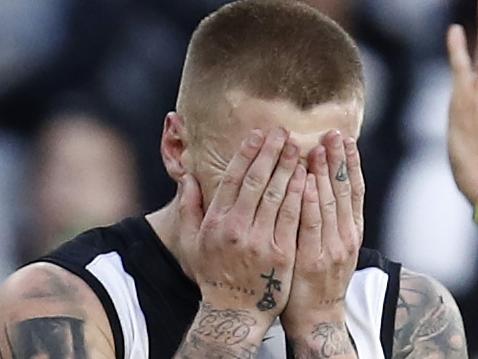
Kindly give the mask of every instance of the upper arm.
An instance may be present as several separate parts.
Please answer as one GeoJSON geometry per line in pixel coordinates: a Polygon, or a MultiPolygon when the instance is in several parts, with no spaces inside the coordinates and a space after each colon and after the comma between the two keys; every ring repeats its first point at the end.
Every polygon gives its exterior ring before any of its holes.
{"type": "Polygon", "coordinates": [[[457,305],[449,291],[434,279],[403,269],[401,275],[400,288],[395,325],[393,359],[432,359],[436,358],[445,359],[464,359],[468,358],[466,341],[462,318],[457,305]]]}
{"type": "Polygon", "coordinates": [[[22,358],[20,359],[49,358],[68,359],[66,358],[85,359],[92,358],[115,359],[112,333],[106,315],[99,300],[93,292],[81,279],[65,270],[52,264],[42,263],[28,266],[14,274],[0,289],[0,359],[22,358]]]}

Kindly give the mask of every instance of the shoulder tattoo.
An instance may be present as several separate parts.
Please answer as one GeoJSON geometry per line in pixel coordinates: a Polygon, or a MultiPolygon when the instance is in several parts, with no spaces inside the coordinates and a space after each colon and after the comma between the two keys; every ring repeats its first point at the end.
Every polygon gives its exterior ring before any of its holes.
{"type": "Polygon", "coordinates": [[[13,358],[23,359],[48,358],[67,359],[71,358],[80,359],[88,359],[85,345],[84,332],[84,321],[69,317],[47,317],[29,319],[18,323],[13,326],[9,340],[13,356],[13,358]]]}
{"type": "Polygon", "coordinates": [[[85,339],[85,316],[82,310],[81,300],[78,289],[73,283],[54,270],[48,269],[39,269],[35,282],[19,293],[16,299],[21,305],[17,312],[18,319],[4,323],[5,340],[13,359],[31,359],[44,358],[67,359],[71,358],[80,359],[89,359],[85,339]],[[33,311],[31,316],[22,311],[28,308],[39,308],[33,311]],[[55,308],[62,308],[62,314],[57,314],[55,308]]]}
{"type": "Polygon", "coordinates": [[[414,273],[405,269],[401,273],[401,282],[397,308],[394,339],[393,359],[437,358],[450,359],[464,359],[468,358],[464,328],[460,312],[449,291],[436,281],[426,276],[414,273]]]}

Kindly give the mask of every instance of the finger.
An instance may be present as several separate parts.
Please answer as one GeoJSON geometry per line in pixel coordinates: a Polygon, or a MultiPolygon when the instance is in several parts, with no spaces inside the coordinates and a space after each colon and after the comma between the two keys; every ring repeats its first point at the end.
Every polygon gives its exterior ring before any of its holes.
{"type": "Polygon", "coordinates": [[[202,194],[199,185],[194,177],[190,174],[186,174],[180,179],[179,190],[179,210],[181,221],[181,225],[184,235],[189,235],[194,236],[199,231],[204,215],[202,204],[202,194]]]}
{"type": "Polygon", "coordinates": [[[351,186],[348,174],[344,146],[343,139],[339,131],[330,131],[325,137],[323,141],[326,147],[327,160],[329,167],[329,171],[330,181],[336,201],[338,231],[344,239],[349,236],[352,229],[354,228],[351,192],[351,186]]]}
{"type": "Polygon", "coordinates": [[[267,137],[259,153],[254,161],[250,166],[243,180],[234,209],[239,215],[245,219],[246,223],[252,223],[260,200],[275,168],[285,143],[288,137],[288,133],[283,129],[279,128],[271,131],[267,137]]]}
{"type": "Polygon", "coordinates": [[[475,7],[475,21],[476,19],[475,26],[476,24],[475,33],[475,40],[474,59],[474,70],[477,71],[478,69],[478,2],[475,7]]]}
{"type": "Polygon", "coordinates": [[[280,208],[275,229],[275,242],[278,247],[282,249],[284,253],[295,253],[295,249],[301,210],[301,203],[305,185],[306,175],[307,175],[305,167],[303,165],[299,164],[296,168],[288,186],[285,198],[280,208]]]}
{"type": "Polygon", "coordinates": [[[336,201],[330,180],[328,162],[327,164],[326,150],[324,146],[320,145],[310,153],[310,165],[311,173],[315,174],[319,198],[319,204],[322,220],[322,231],[321,235],[322,241],[322,250],[332,245],[337,236],[337,224],[336,201]]]}
{"type": "Polygon", "coordinates": [[[459,25],[452,25],[448,32],[447,40],[447,44],[449,55],[449,59],[452,69],[455,81],[461,82],[468,79],[472,70],[471,60],[470,56],[468,52],[466,36],[463,27],[459,25]]]}
{"type": "Polygon", "coordinates": [[[361,167],[360,153],[359,153],[356,142],[352,137],[345,140],[345,149],[347,161],[347,167],[352,190],[352,208],[355,225],[359,229],[360,235],[357,239],[361,242],[363,239],[364,222],[363,215],[365,188],[365,183],[361,167]]]}
{"type": "Polygon", "coordinates": [[[216,191],[210,206],[210,210],[215,210],[223,212],[227,212],[235,203],[245,175],[247,171],[259,152],[264,141],[263,133],[259,130],[253,130],[244,141],[243,141],[239,150],[234,156],[230,162],[216,191]]]}
{"type": "Polygon", "coordinates": [[[322,226],[318,192],[315,174],[308,174],[305,188],[303,196],[301,215],[298,244],[298,250],[302,253],[309,253],[316,258],[321,251],[322,242],[321,233],[322,226]]]}
{"type": "Polygon", "coordinates": [[[273,229],[275,225],[279,209],[285,197],[288,185],[289,182],[297,166],[299,155],[299,150],[296,144],[289,138],[282,152],[279,162],[265,191],[260,202],[254,221],[254,225],[261,226],[261,228],[274,230],[273,229]]]}

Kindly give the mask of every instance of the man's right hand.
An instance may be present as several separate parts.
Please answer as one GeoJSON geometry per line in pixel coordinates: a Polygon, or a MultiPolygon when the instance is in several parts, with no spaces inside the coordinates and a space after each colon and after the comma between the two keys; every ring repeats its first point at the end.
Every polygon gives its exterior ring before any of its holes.
{"type": "Polygon", "coordinates": [[[198,184],[192,176],[187,175],[182,179],[180,187],[180,214],[182,218],[182,240],[188,236],[186,252],[190,255],[184,259],[201,290],[203,298],[202,305],[177,357],[202,357],[207,353],[236,354],[255,353],[265,333],[273,321],[282,311],[287,304],[293,273],[297,233],[306,174],[305,168],[298,163],[299,149],[289,138],[286,130],[274,129],[265,138],[261,131],[256,130],[243,142],[239,151],[232,159],[204,217],[202,213],[201,194],[198,184]]]}
{"type": "MultiPolygon", "coordinates": [[[[450,28],[448,36],[448,42],[449,56],[454,78],[453,93],[450,108],[449,120],[448,143],[449,155],[456,183],[463,194],[474,204],[478,204],[478,87],[477,64],[473,64],[469,54],[464,31],[462,27],[455,25],[450,28]]],[[[478,46],[476,51],[478,55],[478,46]]]]}

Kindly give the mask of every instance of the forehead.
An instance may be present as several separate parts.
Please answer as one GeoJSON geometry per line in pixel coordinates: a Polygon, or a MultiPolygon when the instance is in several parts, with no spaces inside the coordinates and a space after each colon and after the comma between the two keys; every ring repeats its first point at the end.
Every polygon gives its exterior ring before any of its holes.
{"type": "Polygon", "coordinates": [[[272,128],[280,126],[290,131],[292,136],[298,139],[312,137],[316,139],[331,129],[339,129],[346,136],[358,137],[363,115],[363,102],[359,100],[352,100],[345,102],[330,102],[318,105],[306,110],[302,110],[289,101],[280,99],[272,100],[266,100],[250,96],[238,89],[225,94],[228,121],[228,126],[244,136],[251,129],[258,128],[266,132],[272,128]]]}

